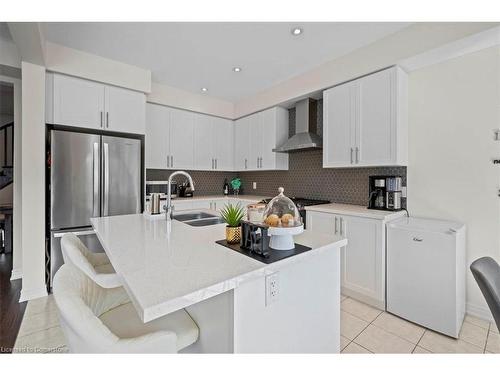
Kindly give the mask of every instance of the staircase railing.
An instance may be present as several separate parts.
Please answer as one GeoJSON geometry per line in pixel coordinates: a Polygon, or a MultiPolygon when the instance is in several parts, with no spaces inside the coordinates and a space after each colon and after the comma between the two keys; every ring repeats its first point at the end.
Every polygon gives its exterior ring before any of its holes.
{"type": "Polygon", "coordinates": [[[15,123],[11,122],[0,127],[0,190],[7,186],[11,184],[13,180],[13,162],[14,144],[13,140],[14,132],[14,124],[15,123]],[[3,151],[1,148],[3,146],[3,151]]]}

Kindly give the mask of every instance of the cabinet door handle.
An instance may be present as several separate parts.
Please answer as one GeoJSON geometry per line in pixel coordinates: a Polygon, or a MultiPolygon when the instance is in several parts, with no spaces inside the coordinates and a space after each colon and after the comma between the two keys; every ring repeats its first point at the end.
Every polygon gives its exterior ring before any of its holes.
{"type": "Polygon", "coordinates": [[[171,160],[171,165],[169,166],[173,167],[174,166],[173,159],[173,155],[170,156],[171,160]]]}
{"type": "Polygon", "coordinates": [[[169,160],[169,158],[170,160],[169,155],[167,155],[167,168],[171,167],[170,166],[170,164],[169,160]]]}
{"type": "Polygon", "coordinates": [[[109,128],[109,112],[106,112],[106,127],[109,128]]]}
{"type": "Polygon", "coordinates": [[[215,169],[217,170],[218,169],[217,164],[217,158],[215,158],[215,169]]]}
{"type": "Polygon", "coordinates": [[[359,149],[357,146],[355,149],[355,153],[356,159],[355,157],[356,163],[357,165],[359,162],[359,149]]]}
{"type": "Polygon", "coordinates": [[[245,169],[247,169],[247,159],[245,159],[245,169]]]}
{"type": "Polygon", "coordinates": [[[212,157],[211,161],[212,165],[211,168],[214,169],[214,160],[212,157]]]}
{"type": "Polygon", "coordinates": [[[100,126],[102,129],[103,125],[103,111],[100,111],[100,126]]]}
{"type": "Polygon", "coordinates": [[[350,161],[352,165],[353,163],[353,149],[351,146],[350,151],[350,161]]]}
{"type": "Polygon", "coordinates": [[[343,218],[340,218],[340,235],[343,236],[343,218]]]}
{"type": "Polygon", "coordinates": [[[335,217],[334,228],[334,234],[337,234],[337,223],[338,219],[339,218],[335,217]]]}

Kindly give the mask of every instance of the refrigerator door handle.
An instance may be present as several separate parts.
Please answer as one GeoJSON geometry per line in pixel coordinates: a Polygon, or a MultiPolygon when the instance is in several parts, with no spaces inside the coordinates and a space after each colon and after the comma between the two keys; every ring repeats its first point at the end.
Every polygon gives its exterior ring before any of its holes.
{"type": "Polygon", "coordinates": [[[104,148],[103,159],[104,169],[104,173],[103,177],[104,181],[103,208],[103,216],[108,216],[109,212],[109,146],[108,142],[103,144],[104,148]]]}
{"type": "Polygon", "coordinates": [[[97,217],[101,215],[99,215],[99,144],[96,142],[94,142],[93,147],[93,213],[92,217],[97,217]]]}

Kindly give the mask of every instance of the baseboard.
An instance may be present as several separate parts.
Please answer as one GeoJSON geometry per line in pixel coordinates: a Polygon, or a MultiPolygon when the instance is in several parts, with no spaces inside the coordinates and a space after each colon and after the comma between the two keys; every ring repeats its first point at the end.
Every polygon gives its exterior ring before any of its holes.
{"type": "Polygon", "coordinates": [[[492,315],[490,311],[487,307],[480,306],[469,303],[467,303],[466,306],[466,313],[472,316],[474,316],[481,319],[489,321],[494,321],[492,315]]]}
{"type": "Polygon", "coordinates": [[[385,310],[386,309],[385,305],[385,301],[378,300],[370,297],[368,297],[362,294],[343,287],[341,287],[341,294],[348,297],[352,297],[354,299],[374,307],[381,310],[385,310]]]}
{"type": "Polygon", "coordinates": [[[47,296],[48,295],[47,291],[45,287],[41,287],[43,288],[38,288],[29,290],[21,289],[21,293],[19,302],[22,302],[31,300],[47,296]]]}
{"type": "Polygon", "coordinates": [[[10,280],[14,280],[21,279],[22,277],[22,269],[17,268],[19,269],[14,269],[12,270],[10,280]]]}

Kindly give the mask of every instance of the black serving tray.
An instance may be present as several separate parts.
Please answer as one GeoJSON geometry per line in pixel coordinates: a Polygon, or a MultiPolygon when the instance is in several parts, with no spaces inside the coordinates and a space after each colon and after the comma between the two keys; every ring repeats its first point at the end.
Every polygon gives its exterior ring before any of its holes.
{"type": "Polygon", "coordinates": [[[292,256],[300,254],[311,250],[311,248],[300,244],[295,243],[295,248],[291,250],[273,250],[271,247],[269,250],[269,255],[266,257],[246,249],[241,248],[239,244],[228,244],[226,240],[217,240],[216,243],[231,249],[256,260],[266,264],[270,264],[292,256]]]}

